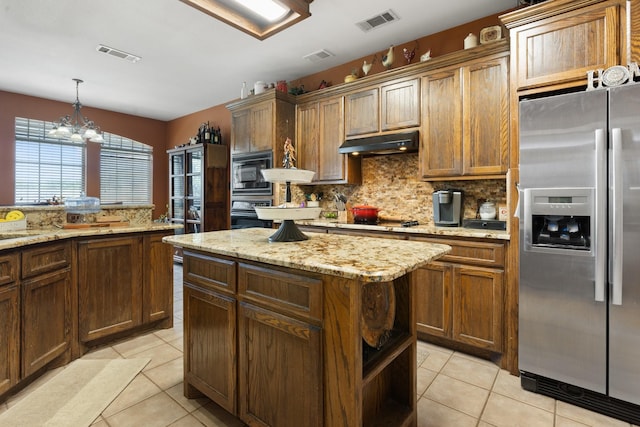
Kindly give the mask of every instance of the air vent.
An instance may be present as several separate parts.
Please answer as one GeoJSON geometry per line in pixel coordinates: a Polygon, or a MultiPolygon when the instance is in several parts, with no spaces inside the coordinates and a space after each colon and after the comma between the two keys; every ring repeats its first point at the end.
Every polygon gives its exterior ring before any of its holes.
{"type": "Polygon", "coordinates": [[[387,10],[387,11],[360,22],[355,23],[362,31],[367,32],[371,30],[392,22],[399,20],[398,16],[395,12],[391,10],[387,10]]]}
{"type": "Polygon", "coordinates": [[[103,45],[98,45],[96,48],[97,51],[100,52],[117,57],[117,58],[124,59],[130,62],[135,63],[142,59],[140,57],[132,54],[116,49],[103,45]]]}
{"type": "Polygon", "coordinates": [[[322,49],[304,56],[303,58],[313,63],[315,63],[325,59],[329,57],[334,56],[334,54],[326,50],[322,49]]]}

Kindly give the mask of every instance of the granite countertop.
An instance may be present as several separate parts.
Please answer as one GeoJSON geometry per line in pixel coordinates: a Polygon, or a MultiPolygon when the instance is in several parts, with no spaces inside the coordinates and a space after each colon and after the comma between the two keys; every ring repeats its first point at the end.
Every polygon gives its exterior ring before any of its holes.
{"type": "Polygon", "coordinates": [[[112,227],[96,227],[77,229],[68,229],[50,228],[30,229],[15,231],[0,232],[0,250],[9,249],[35,244],[76,237],[89,236],[100,236],[105,235],[142,232],[148,232],[179,229],[182,225],[177,225],[165,223],[151,223],[146,224],[112,227]]]}
{"type": "Polygon", "coordinates": [[[508,231],[504,230],[476,229],[460,227],[438,227],[431,225],[420,225],[408,227],[403,227],[399,223],[395,223],[372,225],[348,223],[328,220],[295,220],[298,225],[314,226],[332,228],[338,228],[356,230],[384,231],[401,233],[427,235],[492,239],[509,240],[510,238],[508,231]]]}
{"type": "Polygon", "coordinates": [[[445,245],[413,241],[319,233],[306,233],[308,240],[297,242],[269,242],[268,238],[276,230],[261,228],[248,228],[169,236],[163,238],[164,242],[191,249],[274,265],[371,282],[389,281],[401,276],[449,252],[452,247],[445,245]]]}

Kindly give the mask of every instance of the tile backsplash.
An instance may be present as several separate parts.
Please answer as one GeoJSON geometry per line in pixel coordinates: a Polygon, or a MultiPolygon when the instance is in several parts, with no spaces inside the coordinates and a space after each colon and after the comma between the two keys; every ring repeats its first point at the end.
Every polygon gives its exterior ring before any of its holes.
{"type": "Polygon", "coordinates": [[[416,220],[423,224],[433,224],[432,192],[444,189],[456,189],[463,190],[464,218],[476,218],[479,202],[486,200],[494,201],[497,206],[506,205],[506,183],[504,179],[482,180],[425,182],[420,180],[418,173],[418,153],[366,157],[362,158],[362,185],[336,185],[292,186],[292,201],[298,203],[304,201],[306,193],[324,193],[319,205],[325,210],[335,210],[334,194],[341,193],[345,195],[350,206],[366,204],[378,207],[382,216],[416,220]]]}

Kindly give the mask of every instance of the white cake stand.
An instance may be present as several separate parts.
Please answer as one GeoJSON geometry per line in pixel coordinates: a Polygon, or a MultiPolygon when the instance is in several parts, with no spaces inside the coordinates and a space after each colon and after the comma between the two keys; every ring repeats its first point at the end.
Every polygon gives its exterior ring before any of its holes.
{"type": "Polygon", "coordinates": [[[285,205],[274,207],[256,207],[255,209],[259,219],[268,220],[282,220],[281,224],[278,230],[268,238],[270,242],[290,242],[307,240],[309,237],[302,233],[293,220],[310,219],[318,218],[322,208],[312,208],[290,207],[291,199],[291,194],[290,183],[310,183],[316,173],[312,171],[292,168],[273,168],[271,169],[265,169],[261,171],[266,181],[277,183],[286,183],[285,205]]]}

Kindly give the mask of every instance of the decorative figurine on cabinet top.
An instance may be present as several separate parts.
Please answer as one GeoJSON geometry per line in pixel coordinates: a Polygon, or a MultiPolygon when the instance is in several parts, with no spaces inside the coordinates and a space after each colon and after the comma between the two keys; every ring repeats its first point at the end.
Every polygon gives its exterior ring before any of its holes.
{"type": "Polygon", "coordinates": [[[290,138],[287,137],[284,143],[284,145],[283,168],[288,169],[295,169],[295,165],[294,162],[296,161],[295,154],[295,148],[294,148],[290,138]]]}

